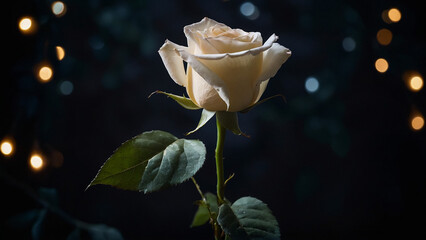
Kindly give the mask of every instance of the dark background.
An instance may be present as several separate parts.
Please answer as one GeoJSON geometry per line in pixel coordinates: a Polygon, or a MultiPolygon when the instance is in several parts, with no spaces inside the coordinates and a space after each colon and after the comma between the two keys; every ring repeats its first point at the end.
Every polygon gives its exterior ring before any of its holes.
{"type": "MultiPolygon", "coordinates": [[[[121,234],[124,239],[213,239],[209,225],[192,229],[188,228],[197,207],[193,204],[199,197],[191,181],[161,192],[147,194],[124,191],[105,186],[96,186],[84,191],[103,163],[122,142],[145,131],[156,129],[168,131],[178,137],[195,128],[201,112],[185,110],[166,97],[158,95],[147,98],[152,91],[161,90],[181,95],[186,91],[171,80],[157,52],[166,38],[183,45],[187,44],[182,28],[207,16],[235,28],[261,32],[265,41],[273,32],[279,36],[278,42],[292,50],[293,55],[270,82],[264,97],[280,94],[286,95],[287,104],[277,98],[267,102],[248,113],[239,115],[241,130],[251,135],[250,139],[228,134],[225,147],[225,175],[236,173],[226,189],[226,195],[232,202],[243,196],[253,196],[266,202],[278,220],[283,239],[425,239],[425,181],[426,141],[424,129],[414,132],[410,127],[410,118],[415,111],[426,114],[424,89],[415,93],[408,89],[403,79],[404,72],[413,70],[425,75],[425,10],[419,1],[320,1],[306,0],[270,1],[252,0],[260,13],[257,19],[249,19],[240,12],[241,1],[234,0],[190,1],[128,1],[110,0],[66,1],[67,13],[59,19],[52,14],[49,0],[9,2],[3,9],[5,20],[3,24],[3,76],[0,82],[0,139],[11,135],[15,140],[15,154],[11,157],[0,157],[1,210],[0,239],[72,239],[77,236],[88,240],[98,230],[111,237],[121,234]],[[53,65],[54,77],[50,82],[42,84],[35,77],[33,68],[44,59],[53,65]],[[22,35],[17,26],[19,19],[30,14],[39,24],[37,32],[31,35],[22,35]],[[29,154],[35,149],[44,154],[46,165],[40,172],[33,172],[28,164],[29,154]],[[389,24],[381,20],[382,11],[396,6],[402,13],[401,22],[389,24]],[[393,32],[393,41],[386,47],[377,43],[376,34],[383,27],[393,32]],[[320,85],[316,93],[307,93],[304,82],[311,76],[316,77],[320,85]],[[374,61],[381,56],[389,62],[389,70],[382,74],[375,70],[374,61]],[[345,51],[341,44],[346,37],[351,37],[356,43],[354,51],[345,51]],[[60,87],[64,80],[71,82],[74,88],[70,95],[61,94],[60,87]],[[57,45],[63,46],[67,56],[61,61],[56,60],[55,49],[57,45]]],[[[216,138],[215,125],[212,121],[190,137],[200,139],[205,143],[208,151],[205,166],[195,175],[204,192],[215,191],[214,150],[216,138]]]]}

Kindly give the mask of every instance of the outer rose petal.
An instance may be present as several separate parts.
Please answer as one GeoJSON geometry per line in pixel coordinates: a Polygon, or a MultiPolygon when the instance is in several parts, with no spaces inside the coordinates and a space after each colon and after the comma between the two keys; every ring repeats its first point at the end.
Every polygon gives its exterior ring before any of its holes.
{"type": "MultiPolygon", "coordinates": [[[[198,58],[183,49],[178,49],[179,54],[200,77],[200,80],[207,82],[210,86],[214,88],[226,105],[226,109],[217,110],[215,109],[205,109],[211,111],[215,110],[216,111],[224,111],[230,108],[229,95],[227,87],[224,81],[214,72],[209,68],[202,63],[198,58]]],[[[206,107],[202,106],[198,99],[196,99],[197,103],[204,108],[206,107]]],[[[194,80],[194,77],[191,78],[194,80]]]]}
{"type": "Polygon", "coordinates": [[[253,104],[257,103],[260,99],[266,89],[267,86],[269,82],[269,79],[266,80],[261,82],[259,86],[257,88],[257,92],[255,101],[251,104],[253,104]]]}
{"type": "Polygon", "coordinates": [[[253,55],[248,52],[244,55],[235,57],[227,56],[223,58],[215,60],[211,59],[199,59],[199,61],[222,79],[227,89],[227,96],[229,99],[229,108],[225,111],[236,112],[244,109],[251,105],[255,91],[256,91],[254,83],[261,72],[262,64],[262,54],[253,55]]]}
{"type": "Polygon", "coordinates": [[[288,49],[276,43],[273,43],[271,48],[264,52],[263,55],[262,73],[260,75],[256,83],[256,90],[257,94],[256,94],[251,105],[255,104],[259,100],[266,89],[269,79],[273,77],[277,72],[281,66],[291,55],[291,51],[288,49]]]}
{"type": "Polygon", "coordinates": [[[178,84],[185,87],[187,86],[187,79],[184,68],[183,61],[176,49],[187,49],[187,47],[181,46],[173,43],[167,40],[166,41],[163,45],[158,51],[167,70],[172,79],[178,84]]]}
{"type": "Polygon", "coordinates": [[[291,56],[291,51],[287,48],[284,47],[277,43],[273,43],[271,48],[270,48],[263,53],[263,58],[262,71],[257,81],[256,85],[260,85],[261,83],[262,82],[268,80],[274,76],[280,68],[283,63],[291,56]]]}
{"type": "Polygon", "coordinates": [[[188,85],[186,88],[188,94],[192,101],[201,107],[211,111],[224,111],[228,108],[226,104],[221,98],[215,89],[208,83],[195,71],[189,66],[187,70],[188,81],[188,85]]]}

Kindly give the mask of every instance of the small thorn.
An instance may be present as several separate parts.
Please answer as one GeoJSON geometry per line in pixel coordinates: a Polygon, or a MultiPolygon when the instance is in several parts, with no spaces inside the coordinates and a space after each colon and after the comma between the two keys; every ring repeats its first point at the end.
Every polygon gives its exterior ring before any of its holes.
{"type": "Polygon", "coordinates": [[[229,180],[231,180],[235,175],[235,173],[232,173],[228,178],[228,179],[224,181],[224,182],[225,187],[229,180]]]}

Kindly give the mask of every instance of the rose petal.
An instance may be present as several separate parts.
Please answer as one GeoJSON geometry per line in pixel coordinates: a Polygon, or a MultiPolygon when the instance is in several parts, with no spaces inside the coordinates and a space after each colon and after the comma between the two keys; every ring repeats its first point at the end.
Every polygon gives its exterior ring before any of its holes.
{"type": "MultiPolygon", "coordinates": [[[[198,40],[196,44],[195,43],[195,48],[193,52],[191,53],[196,54],[217,54],[221,53],[209,40],[208,42],[208,38],[206,38],[199,32],[196,33],[200,36],[198,36],[198,40]]],[[[191,41],[193,40],[189,40],[187,41],[191,41]]]]}
{"type": "Polygon", "coordinates": [[[291,55],[291,51],[287,48],[284,47],[277,43],[273,43],[271,48],[270,48],[263,53],[263,57],[262,72],[258,79],[257,84],[259,84],[263,81],[265,81],[273,77],[277,72],[281,66],[291,55]]]}
{"type": "Polygon", "coordinates": [[[231,57],[235,57],[242,56],[247,54],[256,55],[269,49],[272,45],[278,38],[275,34],[272,34],[268,39],[263,45],[258,47],[242,51],[231,53],[211,54],[194,54],[198,59],[215,60],[217,60],[228,56],[231,57]]]}
{"type": "MultiPolygon", "coordinates": [[[[228,110],[230,106],[228,95],[228,91],[224,81],[214,72],[199,61],[199,59],[193,55],[183,49],[177,49],[180,55],[192,68],[194,70],[211,86],[216,90],[220,97],[225,103],[227,107],[228,110]]],[[[198,104],[201,106],[199,102],[198,104]]]]}
{"type": "Polygon", "coordinates": [[[210,111],[227,111],[227,106],[221,98],[216,90],[208,83],[195,71],[194,72],[192,68],[189,64],[187,71],[188,81],[188,85],[186,88],[188,94],[192,101],[201,107],[210,111]]]}
{"type": "Polygon", "coordinates": [[[196,46],[198,42],[199,35],[198,34],[199,31],[202,31],[216,25],[222,25],[226,27],[226,25],[216,22],[216,21],[206,17],[199,22],[188,25],[184,27],[184,32],[186,37],[188,41],[189,52],[194,54],[196,46]]]}
{"type": "Polygon", "coordinates": [[[262,59],[262,54],[254,55],[248,54],[236,57],[226,57],[219,60],[206,60],[200,59],[200,61],[219,76],[224,81],[228,91],[227,97],[229,98],[230,105],[227,111],[235,112],[244,109],[251,104],[255,92],[254,83],[261,71],[262,59]]]}
{"type": "Polygon", "coordinates": [[[288,49],[282,46],[277,43],[273,43],[272,47],[267,50],[263,53],[263,58],[262,71],[256,83],[256,91],[257,93],[252,104],[255,104],[259,100],[266,89],[268,83],[270,78],[274,77],[277,72],[281,66],[291,55],[291,51],[288,49]]]}
{"type": "MultiPolygon", "coordinates": [[[[253,35],[260,35],[260,33],[253,33],[242,36],[236,38],[232,38],[225,36],[211,37],[200,39],[200,43],[207,42],[210,47],[211,45],[214,49],[214,51],[210,51],[209,52],[210,48],[202,48],[202,52],[205,54],[228,53],[238,52],[255,48],[262,46],[262,42],[261,38],[253,35]],[[256,41],[250,41],[254,39],[256,41]]],[[[202,45],[207,45],[206,43],[202,45]]]]}
{"type": "Polygon", "coordinates": [[[257,92],[255,96],[256,96],[256,97],[252,104],[254,104],[258,102],[266,89],[269,82],[269,79],[266,80],[261,82],[259,86],[257,88],[257,92]]]}
{"type": "Polygon", "coordinates": [[[166,41],[158,51],[167,70],[171,78],[178,84],[182,86],[187,86],[187,79],[184,68],[183,61],[176,49],[180,49],[183,50],[187,49],[186,47],[178,45],[170,41],[166,40],[166,41]]]}

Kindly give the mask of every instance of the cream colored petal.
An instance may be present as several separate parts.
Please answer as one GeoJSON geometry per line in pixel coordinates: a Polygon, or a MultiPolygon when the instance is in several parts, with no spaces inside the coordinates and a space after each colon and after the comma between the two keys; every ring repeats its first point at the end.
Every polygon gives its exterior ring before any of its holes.
{"type": "Polygon", "coordinates": [[[226,111],[227,107],[225,103],[221,98],[216,90],[201,77],[197,72],[193,71],[189,65],[187,72],[188,77],[188,81],[187,92],[193,102],[199,106],[207,110],[212,111],[226,111]]]}
{"type": "Polygon", "coordinates": [[[178,49],[184,50],[186,47],[175,44],[167,40],[166,41],[163,45],[158,51],[165,66],[171,78],[178,84],[182,86],[187,86],[187,79],[183,63],[183,59],[180,56],[177,50],[178,49]]]}
{"type": "MultiPolygon", "coordinates": [[[[184,27],[184,33],[190,35],[192,31],[193,32],[202,31],[207,29],[213,26],[218,25],[222,25],[227,26],[214,20],[206,17],[205,17],[199,22],[188,25],[184,27]]],[[[188,35],[187,37],[189,37],[188,35]]]]}
{"type": "Polygon", "coordinates": [[[259,84],[263,81],[267,80],[273,77],[277,72],[281,66],[291,55],[291,51],[287,48],[284,47],[277,43],[274,43],[271,48],[270,48],[264,52],[263,57],[262,71],[257,81],[257,84],[259,84]]]}
{"type": "Polygon", "coordinates": [[[256,98],[253,102],[252,104],[254,104],[258,102],[266,89],[269,82],[269,79],[266,80],[261,82],[259,86],[257,87],[257,91],[256,98]]]}
{"type": "MultiPolygon", "coordinates": [[[[225,95],[229,102],[227,111],[234,112],[242,110],[251,105],[256,92],[255,85],[253,84],[260,74],[262,65],[262,54],[252,55],[249,52],[244,55],[233,57],[229,56],[215,60],[213,59],[198,59],[198,61],[221,79],[226,90],[226,94],[221,95],[221,91],[218,91],[219,96],[226,102],[222,95],[225,95]]],[[[207,77],[200,74],[205,80],[207,77]]],[[[198,73],[198,71],[194,68],[198,73]]]]}
{"type": "MultiPolygon", "coordinates": [[[[195,44],[194,45],[195,47],[193,52],[190,53],[197,54],[217,54],[222,53],[209,41],[207,40],[210,38],[206,38],[202,36],[201,37],[201,33],[199,33],[200,37],[199,35],[198,42],[195,44]]],[[[188,41],[192,41],[191,39],[188,41]]]]}
{"type": "Polygon", "coordinates": [[[188,25],[184,27],[184,33],[187,39],[189,48],[188,52],[193,53],[195,52],[196,46],[198,44],[200,36],[199,37],[199,32],[207,29],[218,24],[226,26],[226,25],[216,22],[216,21],[206,17],[199,22],[188,25]]]}
{"type": "Polygon", "coordinates": [[[252,55],[256,55],[263,52],[272,47],[273,43],[279,38],[274,34],[272,34],[265,43],[261,46],[246,50],[232,53],[211,54],[195,54],[193,55],[199,59],[212,60],[216,60],[227,57],[237,57],[249,54],[252,55]]]}
{"type": "Polygon", "coordinates": [[[262,42],[256,41],[253,42],[249,40],[250,41],[242,41],[237,39],[233,39],[225,36],[218,36],[220,37],[216,37],[206,38],[199,42],[208,42],[208,45],[213,47],[215,51],[207,51],[210,49],[203,50],[204,55],[205,54],[227,53],[233,53],[251,49],[256,48],[262,46],[262,42]]]}
{"type": "Polygon", "coordinates": [[[259,46],[263,44],[263,40],[260,33],[258,32],[250,32],[239,36],[233,39],[247,42],[251,42],[253,43],[258,42],[259,44],[259,46]]]}
{"type": "Polygon", "coordinates": [[[254,104],[259,101],[267,86],[269,81],[277,72],[281,66],[291,55],[291,51],[288,49],[276,43],[273,43],[272,47],[263,53],[263,58],[262,71],[259,77],[255,83],[255,88],[257,93],[254,98],[252,104],[254,104]]]}
{"type": "MultiPolygon", "coordinates": [[[[179,53],[182,58],[183,59],[191,66],[194,71],[202,77],[205,81],[209,85],[214,88],[220,97],[225,103],[227,107],[228,110],[230,106],[229,103],[228,90],[226,85],[224,81],[213,71],[208,67],[203,64],[198,58],[186,51],[182,49],[177,51],[179,52],[179,53]]],[[[197,103],[201,106],[202,106],[198,101],[197,99],[197,103]]]]}

